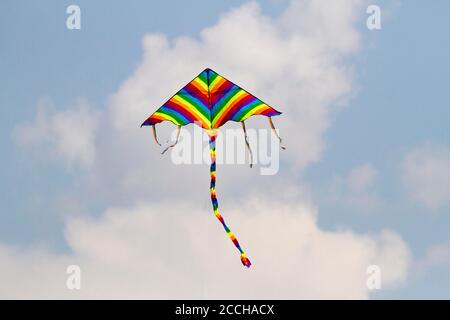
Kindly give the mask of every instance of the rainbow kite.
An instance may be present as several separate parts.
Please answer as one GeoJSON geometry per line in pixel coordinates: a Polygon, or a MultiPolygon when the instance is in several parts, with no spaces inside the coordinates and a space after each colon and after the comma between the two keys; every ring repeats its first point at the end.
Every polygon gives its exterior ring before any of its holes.
{"type": "Polygon", "coordinates": [[[175,142],[164,149],[162,153],[175,146],[179,138],[181,127],[190,123],[194,123],[205,129],[209,136],[210,155],[211,159],[210,172],[211,179],[210,186],[211,200],[215,216],[222,224],[229,237],[241,254],[241,261],[244,266],[250,267],[251,263],[235,236],[226,224],[218,209],[218,203],[215,190],[216,174],[216,139],[219,128],[228,121],[241,122],[245,137],[245,141],[251,157],[250,168],[252,164],[252,153],[248,141],[244,120],[254,115],[262,115],[267,116],[271,128],[280,142],[280,146],[284,149],[281,143],[281,139],[274,127],[271,117],[282,114],[245,90],[208,68],[207,68],[172,97],[146,120],[141,126],[152,126],[154,139],[158,145],[162,147],[157,138],[155,125],[166,120],[173,122],[178,128],[175,142]]]}

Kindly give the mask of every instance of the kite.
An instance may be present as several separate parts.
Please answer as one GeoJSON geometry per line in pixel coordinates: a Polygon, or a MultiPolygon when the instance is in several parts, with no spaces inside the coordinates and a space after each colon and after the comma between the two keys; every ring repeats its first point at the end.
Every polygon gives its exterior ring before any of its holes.
{"type": "Polygon", "coordinates": [[[269,125],[279,141],[281,149],[285,149],[270,117],[282,114],[237,85],[223,77],[211,69],[207,68],[174,95],[155,112],[143,122],[141,126],[151,126],[156,144],[163,146],[158,140],[155,125],[163,121],[170,121],[178,126],[175,142],[166,147],[162,152],[162,154],[176,145],[179,139],[181,127],[191,123],[197,124],[207,131],[209,138],[210,156],[211,160],[210,169],[210,192],[212,205],[215,217],[220,221],[228,236],[239,251],[242,264],[248,268],[251,266],[251,262],[240,245],[236,237],[227,225],[219,211],[216,193],[216,140],[218,133],[218,129],[228,121],[241,122],[245,137],[245,142],[250,154],[250,168],[252,165],[253,157],[248,140],[244,121],[252,115],[263,115],[268,117],[269,125]]]}

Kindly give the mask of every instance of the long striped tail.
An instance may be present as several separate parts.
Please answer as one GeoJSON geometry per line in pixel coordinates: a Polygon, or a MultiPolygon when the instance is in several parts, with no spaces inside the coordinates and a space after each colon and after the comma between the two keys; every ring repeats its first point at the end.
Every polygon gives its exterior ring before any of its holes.
{"type": "Polygon", "coordinates": [[[242,264],[248,268],[252,265],[250,261],[241,247],[237,239],[233,233],[226,224],[218,209],[218,203],[216,195],[215,187],[216,177],[216,138],[219,131],[212,129],[207,131],[210,138],[209,142],[210,148],[211,163],[210,170],[211,181],[210,185],[211,199],[214,213],[217,218],[222,224],[227,234],[236,247],[239,251],[242,264]]]}

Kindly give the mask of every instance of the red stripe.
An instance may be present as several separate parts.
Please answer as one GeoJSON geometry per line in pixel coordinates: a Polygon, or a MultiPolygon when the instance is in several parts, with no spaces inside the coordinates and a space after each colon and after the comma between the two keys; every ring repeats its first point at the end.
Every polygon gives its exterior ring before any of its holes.
{"type": "Polygon", "coordinates": [[[191,95],[199,100],[209,109],[209,105],[207,92],[203,91],[200,91],[192,82],[187,85],[186,85],[184,89],[188,91],[191,95]]]}
{"type": "Polygon", "coordinates": [[[233,102],[221,116],[218,120],[219,121],[215,124],[215,128],[217,128],[224,124],[227,121],[233,117],[228,115],[233,115],[243,107],[253,101],[249,101],[257,98],[245,92],[244,93],[244,94],[240,99],[233,102]]]}
{"type": "Polygon", "coordinates": [[[277,111],[276,110],[270,107],[268,109],[264,110],[260,114],[267,116],[271,116],[278,115],[281,113],[277,111]]]}
{"type": "Polygon", "coordinates": [[[143,125],[151,125],[159,123],[165,120],[166,120],[166,119],[156,116],[157,115],[153,115],[151,116],[145,121],[143,125]]]}
{"type": "Polygon", "coordinates": [[[166,107],[167,107],[174,111],[179,113],[181,114],[187,119],[191,122],[198,120],[200,121],[200,119],[197,119],[196,115],[187,108],[184,105],[177,102],[173,99],[171,99],[163,106],[166,107]]]}
{"type": "Polygon", "coordinates": [[[211,100],[211,105],[213,106],[217,103],[219,99],[225,95],[234,85],[232,82],[226,80],[225,82],[221,84],[218,88],[214,90],[211,94],[212,99],[211,100]]]}

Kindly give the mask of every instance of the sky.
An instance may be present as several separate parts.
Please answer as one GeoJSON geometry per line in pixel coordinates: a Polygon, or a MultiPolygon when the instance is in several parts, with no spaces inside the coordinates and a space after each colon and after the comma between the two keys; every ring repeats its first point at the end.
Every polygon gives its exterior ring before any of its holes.
{"type": "MultiPolygon", "coordinates": [[[[176,298],[209,299],[217,298],[358,299],[450,299],[450,134],[447,123],[450,116],[450,45],[448,41],[450,2],[341,0],[337,1],[162,1],[157,4],[144,1],[47,1],[39,3],[21,0],[0,2],[0,154],[2,161],[0,188],[0,298],[176,298]],[[138,126],[172,94],[207,66],[247,89],[284,113],[274,120],[288,149],[280,152],[280,167],[277,175],[265,176],[243,164],[218,166],[217,189],[222,213],[242,242],[254,266],[244,271],[231,244],[212,214],[209,201],[209,174],[207,165],[175,165],[167,154],[162,157],[148,130],[138,126]],[[78,265],[82,271],[81,290],[69,290],[66,286],[68,265],[78,265]],[[66,8],[73,3],[81,8],[81,30],[68,30],[66,8]],[[381,30],[369,30],[366,25],[368,4],[380,6],[381,30]],[[381,289],[371,290],[366,286],[369,265],[379,265],[381,272],[381,289]]],[[[249,119],[246,127],[267,128],[264,118],[249,119]]],[[[174,127],[162,123],[160,135],[166,138],[174,127]]],[[[223,130],[237,126],[227,124],[223,130]]]]}

